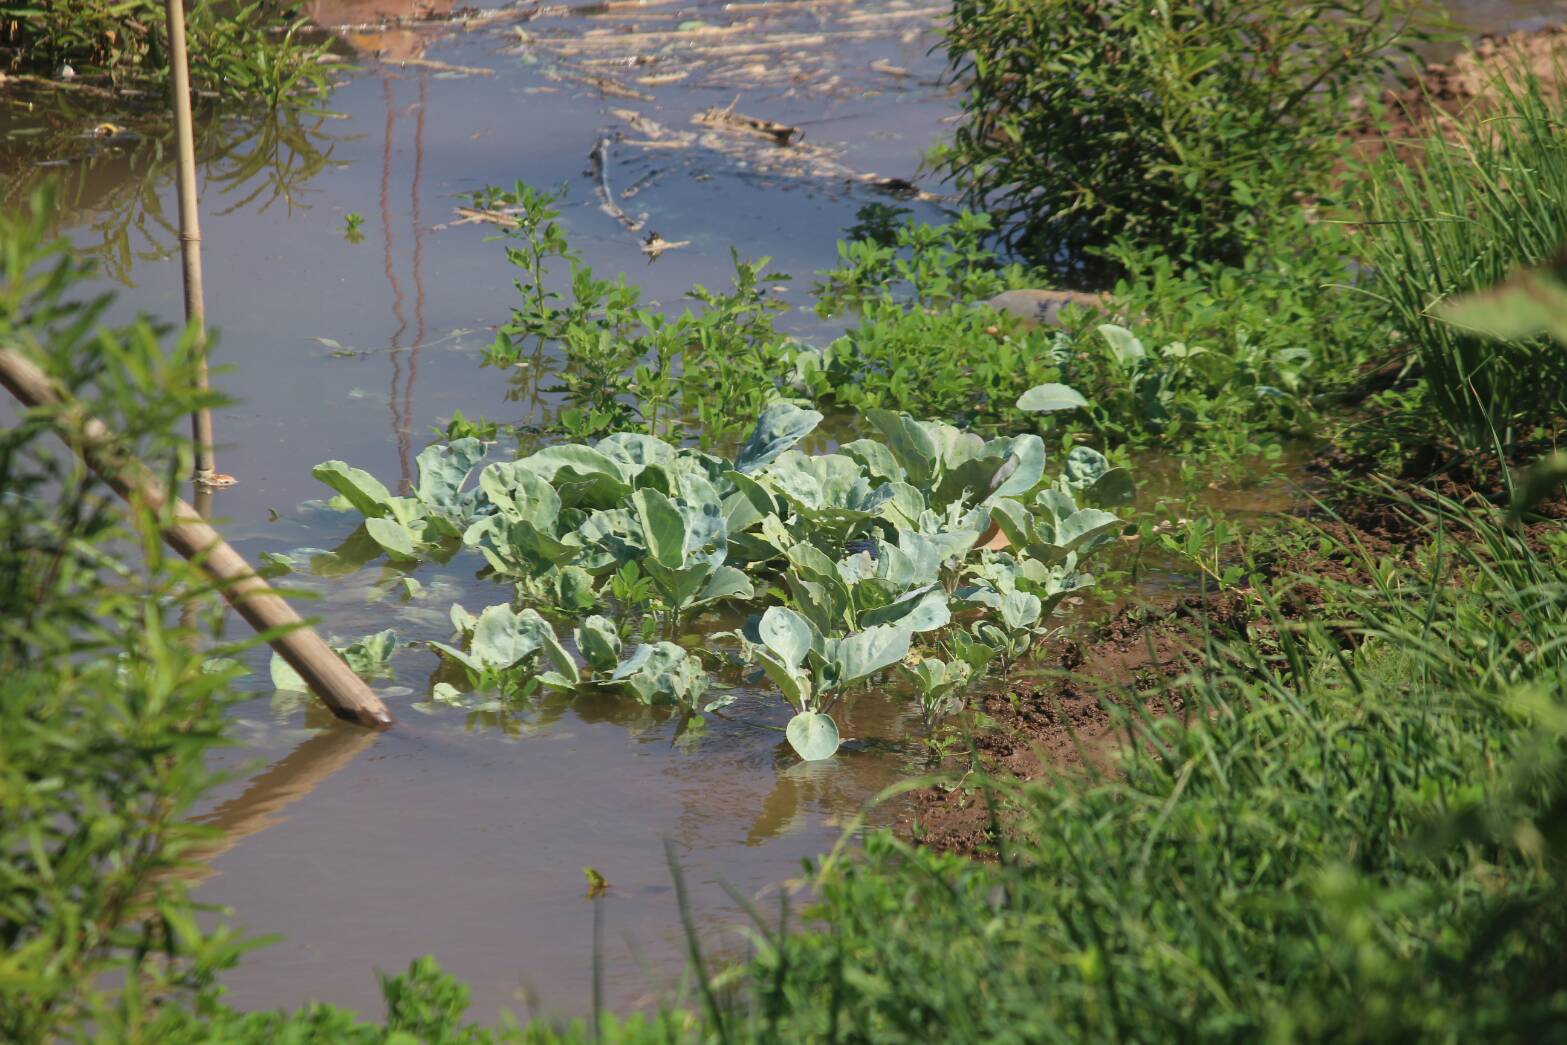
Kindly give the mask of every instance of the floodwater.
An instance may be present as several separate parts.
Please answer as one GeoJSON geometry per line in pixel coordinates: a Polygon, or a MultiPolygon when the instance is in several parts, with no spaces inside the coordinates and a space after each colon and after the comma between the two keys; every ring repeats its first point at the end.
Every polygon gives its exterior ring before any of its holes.
{"type": "MultiPolygon", "coordinates": [[[[216,415],[219,469],[240,481],[217,495],[215,516],[243,554],[290,553],[317,566],[288,577],[328,634],[344,640],[391,626],[404,642],[447,639],[450,602],[476,609],[505,598],[504,588],[476,580],[477,556],[418,568],[425,594],[406,602],[383,559],[355,567],[325,553],[350,537],[355,520],[305,503],[328,492],[309,475],[314,463],[339,457],[392,483],[412,477],[412,458],[451,413],[537,422],[551,407],[535,372],[481,369],[480,354],[518,294],[492,227],[460,223],[457,208],[484,185],[561,187],[569,238],[601,276],[624,272],[652,299],[676,307],[691,284],[726,285],[732,249],[799,277],[781,296],[804,307],[811,273],[833,264],[835,240],[867,203],[898,203],[925,220],[939,217],[941,187],[918,178],[919,160],[956,110],[931,49],[943,7],[912,0],[773,0],[484,8],[466,27],[382,23],[389,16],[448,13],[445,0],[318,0],[310,7],[363,63],[329,99],[330,115],[212,123],[200,128],[207,297],[219,386],[238,401],[216,415]],[[788,150],[693,125],[693,114],[734,103],[738,112],[803,128],[806,149],[788,150]],[[640,244],[650,232],[685,245],[649,261],[640,244]],[[595,175],[588,155],[608,138],[608,163],[595,175]]],[[[673,722],[623,700],[577,700],[484,713],[426,704],[436,656],[417,646],[395,656],[396,678],[376,683],[400,724],[379,737],[339,724],[301,696],[272,693],[263,651],[251,657],[253,698],[235,709],[237,745],[221,759],[235,773],[204,814],[227,833],[196,893],[253,932],[283,936],[224,978],[236,1006],[294,1006],[313,998],[379,1012],[375,974],[430,952],[472,987],[478,1019],[505,1009],[569,1016],[589,1009],[596,954],[609,1006],[645,1005],[678,982],[686,954],[663,841],[672,841],[710,949],[739,956],[742,912],[725,885],[773,910],[803,861],[830,848],[871,797],[925,767],[916,716],[893,695],[866,693],[850,704],[839,724],[854,742],[829,763],[799,765],[777,731],[789,713],[778,698],[749,691],[701,736],[677,736],[673,722]],[[585,898],[587,866],[610,882],[599,907],[585,898]]],[[[44,172],[63,179],[64,232],[103,263],[102,289],[119,291],[118,316],[144,311],[173,323],[182,312],[170,154],[155,127],[91,135],[100,117],[57,101],[2,128],[0,166],[8,205],[44,172]]],[[[788,321],[805,337],[821,325],[803,310],[788,321]]],[[[1538,18],[1548,5],[1517,5],[1520,19],[1538,18]]]]}
{"type": "MultiPolygon", "coordinates": [[[[901,202],[861,174],[910,179],[953,106],[929,51],[937,8],[909,3],[646,3],[619,15],[509,15],[459,31],[430,26],[366,29],[407,3],[323,0],[312,6],[322,23],[356,25],[342,34],[365,62],[328,100],[333,115],[201,128],[204,254],[210,323],[219,331],[215,383],[239,401],[216,414],[219,468],[240,481],[215,499],[224,532],[247,557],[338,547],[356,527],[351,517],[301,504],[329,494],[309,473],[318,461],[340,457],[395,484],[453,410],[508,421],[536,421],[550,408],[534,373],[480,368],[481,351],[518,296],[493,226],[460,223],[456,208],[485,185],[560,187],[571,242],[602,275],[625,271],[654,300],[678,307],[690,285],[727,286],[733,249],[800,277],[781,296],[805,306],[811,273],[832,264],[836,239],[868,202],[901,202]],[[737,111],[802,127],[813,152],[804,169],[766,142],[706,133],[691,115],[738,100],[737,111]],[[603,211],[588,154],[610,136],[606,182],[636,232],[603,211]],[[682,246],[650,262],[639,246],[651,231],[682,246]],[[437,64],[394,66],[364,60],[376,54],[437,64]],[[363,215],[359,243],[345,235],[347,214],[363,215]],[[686,38],[714,53],[687,54],[686,38]]],[[[283,941],[254,953],[224,981],[236,1006],[293,1006],[314,998],[379,1012],[375,974],[430,952],[473,988],[476,1017],[491,1020],[500,1009],[579,1015],[591,1006],[595,913],[582,868],[593,867],[610,882],[600,910],[604,1001],[619,1008],[645,1003],[676,983],[687,962],[663,839],[672,840],[709,947],[739,957],[741,911],[725,884],[777,915],[777,894],[880,790],[925,766],[916,714],[893,696],[862,694],[839,720],[850,745],[831,762],[802,766],[781,740],[788,710],[774,694],[748,691],[699,737],[677,737],[674,722],[625,700],[599,699],[478,713],[427,704],[436,655],[418,647],[395,656],[396,678],[375,684],[400,724],[376,738],[336,722],[302,696],[272,693],[264,653],[251,658],[256,697],[235,709],[237,746],[222,757],[236,772],[206,814],[228,834],[196,896],[231,908],[234,923],[283,941]]],[[[97,117],[53,108],[0,137],[8,201],[44,171],[63,178],[67,234],[104,263],[103,288],[119,291],[118,315],[142,310],[174,323],[182,312],[170,155],[152,130],[90,139],[97,117]]],[[[324,633],[346,639],[392,627],[402,641],[447,640],[452,601],[477,609],[506,599],[505,588],[473,577],[483,562],[467,555],[416,570],[425,594],[405,604],[384,561],[294,574],[280,582],[310,593],[324,633]]],[[[932,202],[902,203],[932,220],[932,202]]]]}

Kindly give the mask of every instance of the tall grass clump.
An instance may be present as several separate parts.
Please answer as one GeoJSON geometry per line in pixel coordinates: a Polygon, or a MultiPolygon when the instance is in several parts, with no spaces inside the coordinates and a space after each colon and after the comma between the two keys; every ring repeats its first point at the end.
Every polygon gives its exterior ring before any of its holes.
{"type": "Polygon", "coordinates": [[[956,0],[946,43],[952,77],[966,90],[962,121],[951,142],[935,152],[936,165],[955,180],[971,206],[991,213],[1011,249],[1071,282],[1104,284],[1122,270],[1105,249],[1118,241],[1163,252],[1180,265],[1208,260],[1234,264],[1271,239],[1277,223],[1299,209],[1301,195],[1324,192],[1342,152],[1340,136],[1405,43],[1415,37],[1415,0],[1160,0],[1152,4],[1101,3],[1096,0],[956,0]]]}
{"type": "Polygon", "coordinates": [[[1432,522],[1432,540],[1419,569],[1368,560],[1369,587],[1336,590],[1319,619],[1303,624],[1268,611],[1249,642],[1211,637],[1202,666],[1167,692],[1168,714],[1127,713],[1121,770],[1094,783],[964,781],[993,806],[995,862],[938,854],[875,834],[861,856],[823,864],[816,876],[815,927],[794,935],[762,930],[733,1026],[760,1040],[957,1041],[1551,1040],[1567,1030],[1567,904],[1562,893],[1567,821],[1562,740],[1567,737],[1567,568],[1557,534],[1548,553],[1533,550],[1515,533],[1446,505],[1432,522]]]}
{"type": "Polygon", "coordinates": [[[1408,160],[1389,155],[1371,180],[1367,227],[1369,259],[1396,326],[1413,351],[1422,369],[1429,414],[1438,428],[1465,449],[1508,449],[1535,424],[1562,414],[1567,398],[1567,352],[1542,337],[1499,342],[1467,330],[1435,314],[1451,297],[1495,286],[1517,266],[1537,263],[1556,254],[1567,239],[1567,102],[1547,97],[1533,73],[1504,69],[1493,82],[1494,102],[1442,126],[1442,133],[1420,143],[1408,160]]]}

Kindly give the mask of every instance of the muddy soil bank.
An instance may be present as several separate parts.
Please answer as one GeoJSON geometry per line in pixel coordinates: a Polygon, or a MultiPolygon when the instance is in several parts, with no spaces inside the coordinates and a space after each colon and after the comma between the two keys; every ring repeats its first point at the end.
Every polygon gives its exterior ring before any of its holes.
{"type": "MultiPolygon", "coordinates": [[[[1567,25],[1557,24],[1505,33],[1485,33],[1449,61],[1428,64],[1383,93],[1381,100],[1386,109],[1387,139],[1394,142],[1422,136],[1470,110],[1494,104],[1506,84],[1518,84],[1525,75],[1537,76],[1549,96],[1554,97],[1567,70],[1567,25]]],[[[1358,139],[1381,139],[1369,126],[1362,126],[1354,132],[1358,139]]]]}
{"type": "MultiPolygon", "coordinates": [[[[1370,565],[1388,560],[1413,567],[1432,536],[1432,515],[1443,503],[1500,511],[1507,507],[1511,493],[1494,460],[1437,450],[1409,458],[1398,475],[1381,474],[1371,456],[1329,448],[1307,470],[1341,491],[1328,505],[1303,499],[1281,515],[1280,533],[1300,522],[1315,540],[1283,540],[1256,562],[1258,579],[1270,588],[1273,611],[1252,588],[1170,595],[1123,608],[1101,623],[1086,624],[1045,650],[1033,667],[978,701],[979,725],[973,739],[973,759],[985,773],[1026,782],[1064,777],[1086,779],[1115,770],[1117,753],[1131,740],[1126,722],[1182,712],[1181,701],[1168,683],[1200,665],[1209,637],[1254,637],[1274,628],[1272,613],[1289,622],[1308,622],[1318,617],[1333,586],[1370,583],[1370,565]]],[[[958,781],[911,792],[895,826],[901,836],[940,850],[986,857],[994,852],[995,817],[982,791],[958,781]]],[[[1536,507],[1535,518],[1520,530],[1535,551],[1567,521],[1567,497],[1557,493],[1536,507]]],[[[1514,474],[1550,450],[1544,443],[1519,450],[1514,474]]],[[[968,766],[970,755],[953,759],[968,766]]]]}

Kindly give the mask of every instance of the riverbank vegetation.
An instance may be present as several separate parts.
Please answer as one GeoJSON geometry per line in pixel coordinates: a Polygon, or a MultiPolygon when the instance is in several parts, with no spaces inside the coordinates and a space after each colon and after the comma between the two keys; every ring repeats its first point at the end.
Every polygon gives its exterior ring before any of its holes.
{"type": "MultiPolygon", "coordinates": [[[[27,0],[0,4],[0,71],[36,77],[71,88],[81,84],[117,96],[121,103],[146,94],[152,106],[166,106],[168,69],[167,24],[162,0],[27,0]]],[[[271,108],[302,96],[319,96],[325,88],[324,43],[306,41],[301,33],[306,26],[295,0],[252,0],[240,3],[194,0],[185,5],[188,46],[192,55],[191,80],[196,96],[230,106],[271,108]]]]}
{"type": "MultiPolygon", "coordinates": [[[[737,258],[731,289],[692,288],[687,310],[653,309],[624,275],[605,280],[574,253],[551,196],[524,185],[483,191],[475,206],[513,220],[503,242],[520,293],[484,362],[506,374],[544,370],[560,409],[543,429],[456,417],[403,494],[342,460],[314,470],[361,527],[356,564],[468,557],[496,583],[497,603],[475,614],[456,605],[431,699],[454,703],[606,690],[668,711],[693,729],[723,708],[724,679],[764,676],[792,708],[785,738],[799,758],[844,757],[831,711],[859,685],[891,686],[921,708],[936,775],[896,788],[903,821],[812,863],[808,909],[752,911],[749,960],[715,966],[692,933],[687,989],[645,1016],[483,1028],[467,1023],[465,990],[427,959],[382,982],[389,1010],[380,1024],[325,1005],[266,1015],[230,1011],[213,984],[239,947],[224,931],[201,932],[171,870],[200,840],[177,816],[207,783],[201,752],[220,739],[232,653],[160,624],[200,592],[145,536],[151,521],[105,513],[79,470],[38,450],[44,417],[6,436],[6,489],[59,488],[56,501],[8,498],[1,566],[17,580],[0,650],[20,684],[2,712],[0,1032],[23,1041],[90,1033],[144,1040],[1366,1040],[1548,1040],[1567,1027],[1567,831],[1567,539],[1558,444],[1564,413],[1560,315],[1476,294],[1554,258],[1567,237],[1563,99],[1515,70],[1485,110],[1372,158],[1339,136],[1367,107],[1420,11],[1349,4],[1202,3],[1109,14],[1096,4],[956,2],[949,42],[969,95],[960,132],[937,156],[978,208],[935,228],[871,207],[817,282],[815,305],[843,331],[808,344],[785,333],[768,261],[737,258]],[[1286,512],[1225,519],[1196,495],[1217,471],[1269,467],[1289,452],[1313,459],[1286,512]],[[1037,326],[988,304],[997,295],[1068,281],[1105,293],[1037,326]],[[1157,553],[1191,565],[1185,585],[1132,606],[1135,563],[1157,553]],[[1150,447],[1179,460],[1182,489],[1159,505],[1135,496],[1150,447]],[[1105,591],[1092,619],[1061,617],[1092,552],[1105,591]],[[127,987],[99,992],[89,972],[116,969],[127,987]],[[1105,740],[1096,752],[1078,728],[1093,718],[1105,740]],[[675,627],[705,618],[700,643],[675,627]]],[[[9,228],[0,331],[52,365],[153,458],[175,461],[183,353],[161,354],[146,328],[97,335],[97,310],[69,304],[76,269],[41,244],[41,222],[9,228]]]]}

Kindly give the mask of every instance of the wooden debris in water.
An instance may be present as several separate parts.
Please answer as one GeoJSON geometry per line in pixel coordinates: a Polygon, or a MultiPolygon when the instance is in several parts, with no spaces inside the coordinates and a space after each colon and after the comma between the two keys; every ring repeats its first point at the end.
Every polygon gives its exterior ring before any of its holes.
{"type": "Polygon", "coordinates": [[[780,146],[791,146],[803,137],[803,129],[761,118],[748,116],[734,111],[738,102],[737,98],[726,107],[713,107],[692,116],[692,123],[722,130],[752,134],[770,139],[780,146]]]}
{"type": "Polygon", "coordinates": [[[644,86],[655,87],[682,81],[689,77],[689,71],[676,71],[678,72],[659,73],[638,77],[636,82],[644,86]]]}
{"type": "Polygon", "coordinates": [[[913,20],[936,21],[947,17],[951,12],[951,5],[940,5],[921,8],[900,8],[875,11],[861,11],[849,13],[838,20],[840,24],[851,25],[884,24],[888,22],[913,20]]]}
{"type": "Polygon", "coordinates": [[[574,73],[560,69],[551,69],[544,74],[551,80],[562,80],[593,88],[605,96],[640,101],[653,101],[653,96],[621,84],[610,77],[598,75],[574,73]]]}
{"type": "Polygon", "coordinates": [[[503,228],[514,229],[520,227],[520,222],[514,215],[501,210],[489,210],[464,207],[459,207],[455,209],[460,219],[452,224],[490,223],[503,228]]]}
{"type": "Polygon", "coordinates": [[[383,59],[383,64],[400,68],[411,67],[468,76],[493,76],[495,71],[491,68],[456,65],[435,60],[417,57],[383,59]]]}
{"type": "Polygon", "coordinates": [[[838,161],[830,149],[797,141],[786,147],[778,147],[776,137],[753,134],[724,134],[710,130],[701,134],[674,130],[635,110],[617,109],[612,112],[645,138],[641,139],[618,139],[622,145],[650,150],[677,150],[700,147],[730,158],[743,161],[754,170],[783,177],[820,179],[869,186],[900,198],[936,202],[944,197],[921,190],[907,179],[854,170],[838,161]],[[760,139],[773,144],[759,146],[760,139]]]}
{"type": "Polygon", "coordinates": [[[664,239],[656,232],[650,232],[646,238],[642,241],[640,250],[652,260],[656,260],[658,256],[665,251],[689,246],[691,241],[687,240],[679,241],[669,241],[664,239]]]}
{"type": "Polygon", "coordinates": [[[724,8],[726,13],[743,15],[777,13],[794,13],[805,9],[853,4],[858,0],[759,0],[759,2],[739,2],[726,4],[724,8]]]}

